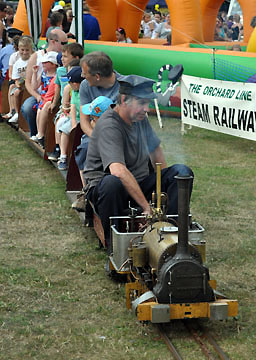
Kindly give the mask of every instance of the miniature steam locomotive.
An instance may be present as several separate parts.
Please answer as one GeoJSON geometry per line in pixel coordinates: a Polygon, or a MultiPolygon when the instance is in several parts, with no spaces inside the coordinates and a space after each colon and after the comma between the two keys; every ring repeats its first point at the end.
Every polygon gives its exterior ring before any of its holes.
{"type": "Polygon", "coordinates": [[[161,193],[161,180],[160,167],[157,166],[157,191],[152,196],[152,206],[153,216],[147,217],[136,215],[136,210],[131,208],[130,215],[110,218],[111,224],[112,248],[109,257],[109,275],[126,277],[126,306],[135,313],[139,321],[150,321],[154,323],[166,323],[174,319],[199,318],[207,318],[217,320],[221,320],[236,316],[238,312],[238,302],[234,300],[229,300],[216,291],[216,281],[210,280],[208,268],[204,265],[205,259],[205,242],[203,238],[204,230],[200,224],[193,222],[189,213],[189,187],[190,177],[177,176],[178,188],[178,215],[165,215],[166,203],[166,194],[161,193]]]}

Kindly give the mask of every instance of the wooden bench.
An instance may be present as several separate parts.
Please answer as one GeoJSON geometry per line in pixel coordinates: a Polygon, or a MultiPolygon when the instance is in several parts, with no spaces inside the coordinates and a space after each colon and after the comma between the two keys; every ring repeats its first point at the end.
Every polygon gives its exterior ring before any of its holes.
{"type": "MultiPolygon", "coordinates": [[[[29,126],[27,122],[23,116],[19,108],[19,114],[18,123],[19,129],[23,130],[26,134],[27,133],[30,131],[29,126]]],[[[27,98],[31,96],[25,88],[22,94],[21,102],[21,106],[27,98]]]]}
{"type": "Polygon", "coordinates": [[[6,78],[3,82],[1,88],[1,113],[4,114],[9,112],[10,111],[8,98],[9,84],[9,79],[7,76],[6,78]]]}
{"type": "Polygon", "coordinates": [[[76,163],[75,159],[75,155],[74,153],[78,145],[80,145],[81,139],[83,133],[81,129],[80,124],[77,124],[76,128],[72,130],[70,140],[70,149],[69,160],[69,164],[66,181],[66,191],[81,191],[83,186],[81,181],[79,169],[76,163]]]}
{"type": "Polygon", "coordinates": [[[55,135],[55,127],[54,120],[57,113],[59,109],[59,106],[57,106],[55,110],[51,113],[49,113],[49,115],[45,132],[45,153],[44,155],[45,159],[48,159],[47,153],[53,152],[54,149],[56,144],[55,135]]]}
{"type": "Polygon", "coordinates": [[[101,220],[99,216],[96,212],[94,206],[91,202],[89,202],[93,210],[93,225],[94,229],[102,247],[106,248],[106,244],[105,240],[104,231],[101,220]]]}
{"type": "MultiPolygon", "coordinates": [[[[1,89],[1,113],[4,114],[9,112],[10,108],[8,99],[9,85],[9,79],[7,76],[3,83],[1,89]]],[[[28,132],[29,131],[29,127],[26,120],[24,118],[19,107],[18,111],[19,115],[18,122],[18,128],[21,128],[24,132],[28,132]]],[[[27,91],[26,89],[21,93],[21,97],[20,108],[23,103],[30,95],[27,91]]]]}

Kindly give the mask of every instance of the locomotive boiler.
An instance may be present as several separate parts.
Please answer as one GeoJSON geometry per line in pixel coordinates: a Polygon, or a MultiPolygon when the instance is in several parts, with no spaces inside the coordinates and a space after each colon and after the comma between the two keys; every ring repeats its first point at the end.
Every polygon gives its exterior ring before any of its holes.
{"type": "Polygon", "coordinates": [[[192,177],[186,176],[177,176],[178,190],[178,215],[166,215],[167,201],[166,194],[161,193],[161,172],[159,164],[157,170],[157,191],[152,196],[152,216],[148,217],[136,215],[136,209],[131,208],[129,216],[111,217],[112,250],[109,259],[109,275],[126,277],[126,302],[127,308],[132,309],[139,321],[150,321],[154,323],[165,323],[174,319],[197,318],[207,318],[221,320],[236,316],[238,312],[238,301],[230,300],[216,291],[216,281],[210,279],[208,268],[205,265],[205,242],[203,238],[204,230],[200,224],[193,222],[189,210],[189,183],[192,177]]]}

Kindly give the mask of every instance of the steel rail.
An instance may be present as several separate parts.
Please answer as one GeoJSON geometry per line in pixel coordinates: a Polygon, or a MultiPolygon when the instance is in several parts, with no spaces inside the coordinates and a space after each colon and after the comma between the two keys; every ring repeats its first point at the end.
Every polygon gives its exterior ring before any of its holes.
{"type": "MultiPolygon", "coordinates": [[[[198,323],[198,320],[192,324],[186,321],[182,321],[186,329],[191,336],[194,340],[199,346],[206,359],[211,360],[215,360],[219,359],[224,360],[230,360],[230,358],[228,357],[217,343],[211,334],[198,323]]],[[[170,337],[167,332],[163,324],[158,324],[157,327],[160,334],[172,355],[175,360],[182,360],[182,357],[172,342],[170,337]]]]}
{"type": "Polygon", "coordinates": [[[186,328],[189,330],[196,341],[200,346],[207,359],[211,360],[215,360],[216,358],[208,348],[205,342],[205,339],[210,344],[211,344],[213,349],[218,356],[219,359],[224,360],[230,360],[230,359],[224,352],[213,337],[209,332],[208,330],[204,329],[198,320],[193,323],[197,326],[194,329],[192,326],[185,322],[183,322],[186,328]]]}
{"type": "Polygon", "coordinates": [[[206,332],[205,330],[204,335],[212,346],[220,358],[222,360],[230,360],[230,358],[228,357],[217,343],[211,334],[207,331],[206,332]]]}
{"type": "Polygon", "coordinates": [[[198,331],[194,329],[190,329],[188,326],[187,328],[193,337],[194,339],[199,345],[202,351],[208,360],[216,360],[216,358],[212,353],[203,340],[205,337],[198,334],[198,331]]]}
{"type": "Polygon", "coordinates": [[[183,359],[179,353],[178,351],[173,344],[171,340],[168,336],[162,324],[158,324],[157,326],[160,334],[167,346],[173,356],[175,360],[183,360],[183,359]]]}

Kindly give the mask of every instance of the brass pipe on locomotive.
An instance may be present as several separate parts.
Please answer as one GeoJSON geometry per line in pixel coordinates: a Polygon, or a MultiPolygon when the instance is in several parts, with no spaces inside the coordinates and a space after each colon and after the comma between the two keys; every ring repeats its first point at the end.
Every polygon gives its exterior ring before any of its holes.
{"type": "Polygon", "coordinates": [[[160,212],[161,208],[161,165],[163,164],[159,163],[156,163],[156,186],[157,202],[157,211],[160,212]]]}
{"type": "Polygon", "coordinates": [[[163,220],[167,209],[166,208],[164,204],[165,201],[167,204],[167,195],[161,192],[161,169],[162,163],[156,163],[156,192],[153,192],[152,195],[151,207],[152,211],[152,218],[150,219],[152,223],[156,221],[163,220]]]}

